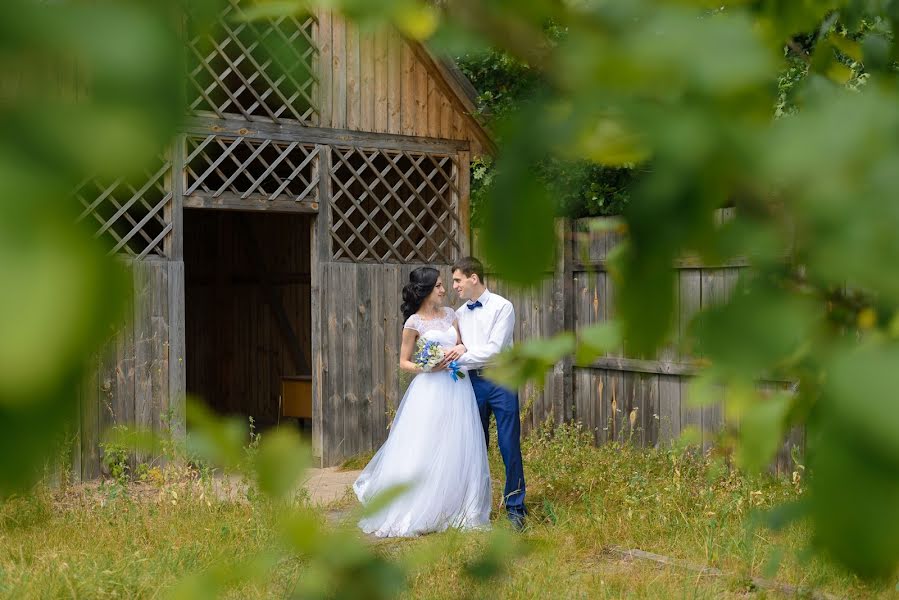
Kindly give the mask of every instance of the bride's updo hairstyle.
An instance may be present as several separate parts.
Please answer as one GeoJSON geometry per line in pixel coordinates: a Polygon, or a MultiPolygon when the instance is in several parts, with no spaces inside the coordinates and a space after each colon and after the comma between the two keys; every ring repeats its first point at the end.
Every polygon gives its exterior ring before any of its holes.
{"type": "Polygon", "coordinates": [[[425,299],[431,294],[437,282],[439,275],[439,270],[427,266],[414,269],[410,274],[409,281],[403,288],[401,309],[404,319],[408,319],[412,315],[416,313],[425,299]]]}

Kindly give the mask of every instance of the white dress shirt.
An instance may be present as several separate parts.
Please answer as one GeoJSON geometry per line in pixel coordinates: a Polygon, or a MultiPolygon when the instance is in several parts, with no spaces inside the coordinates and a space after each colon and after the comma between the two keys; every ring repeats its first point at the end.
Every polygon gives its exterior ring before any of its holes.
{"type": "Polygon", "coordinates": [[[488,365],[496,354],[512,345],[515,318],[513,305],[506,299],[486,289],[477,300],[483,305],[470,310],[466,303],[456,310],[462,341],[467,350],[457,361],[458,365],[469,370],[479,369],[488,365]]]}

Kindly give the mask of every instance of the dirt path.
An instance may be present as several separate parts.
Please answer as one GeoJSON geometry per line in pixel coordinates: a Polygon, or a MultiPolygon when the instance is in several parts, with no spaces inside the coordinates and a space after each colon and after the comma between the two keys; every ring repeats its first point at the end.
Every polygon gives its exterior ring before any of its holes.
{"type": "Polygon", "coordinates": [[[304,484],[309,493],[311,502],[316,505],[326,505],[344,497],[361,471],[340,471],[335,467],[329,468],[319,468],[309,469],[304,484]]]}

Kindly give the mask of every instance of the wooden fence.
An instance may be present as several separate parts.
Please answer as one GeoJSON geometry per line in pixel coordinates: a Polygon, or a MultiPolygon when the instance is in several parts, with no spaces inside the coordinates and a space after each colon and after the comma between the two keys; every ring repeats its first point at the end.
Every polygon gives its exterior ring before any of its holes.
{"type": "MultiPolygon", "coordinates": [[[[532,430],[548,419],[557,423],[575,419],[591,432],[597,445],[611,441],[629,441],[641,446],[652,447],[671,442],[690,426],[700,432],[702,448],[709,450],[724,427],[723,389],[722,402],[698,408],[689,402],[690,378],[698,372],[694,357],[684,345],[690,321],[698,312],[728,300],[742,271],[749,267],[748,261],[738,259],[718,265],[704,265],[695,259],[675,260],[675,325],[670,339],[652,360],[631,358],[620,351],[606,354],[587,366],[573,366],[569,360],[556,364],[541,390],[530,384],[520,390],[524,431],[532,430]]],[[[558,221],[557,232],[559,241],[556,269],[536,288],[521,290],[488,276],[488,286],[509,299],[516,308],[515,342],[553,335],[565,330],[577,330],[615,317],[616,311],[615,287],[607,268],[608,254],[621,242],[621,234],[590,227],[590,219],[573,221],[558,221]]],[[[783,445],[773,468],[780,473],[792,471],[791,451],[794,447],[803,448],[804,438],[801,431],[793,431],[783,445]]],[[[721,209],[718,221],[728,220],[730,209],[721,209]]],[[[776,385],[762,382],[760,386],[776,385]]]]}

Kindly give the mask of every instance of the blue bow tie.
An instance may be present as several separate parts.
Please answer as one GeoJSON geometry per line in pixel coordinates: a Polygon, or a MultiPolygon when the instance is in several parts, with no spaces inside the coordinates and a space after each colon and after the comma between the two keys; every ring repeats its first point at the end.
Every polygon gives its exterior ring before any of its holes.
{"type": "Polygon", "coordinates": [[[475,302],[466,304],[469,310],[473,310],[484,305],[479,301],[475,301],[475,302]]]}

